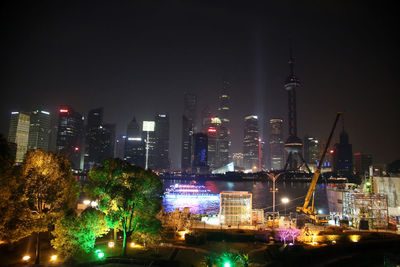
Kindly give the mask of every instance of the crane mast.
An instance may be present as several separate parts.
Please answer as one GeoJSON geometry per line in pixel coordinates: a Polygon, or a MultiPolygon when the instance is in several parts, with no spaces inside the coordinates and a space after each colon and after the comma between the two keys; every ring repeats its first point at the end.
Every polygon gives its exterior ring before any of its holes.
{"type": "MultiPolygon", "coordinates": [[[[325,156],[330,144],[335,128],[340,116],[341,116],[342,112],[338,112],[337,114],[332,128],[328,139],[326,145],[322,154],[318,165],[316,171],[315,171],[311,182],[305,199],[304,204],[302,207],[297,207],[296,210],[298,212],[302,212],[307,215],[314,216],[316,213],[314,207],[314,202],[310,208],[309,204],[315,190],[316,184],[320,175],[321,171],[321,170],[325,156]]],[[[311,217],[311,218],[315,220],[315,219],[311,217]]]]}

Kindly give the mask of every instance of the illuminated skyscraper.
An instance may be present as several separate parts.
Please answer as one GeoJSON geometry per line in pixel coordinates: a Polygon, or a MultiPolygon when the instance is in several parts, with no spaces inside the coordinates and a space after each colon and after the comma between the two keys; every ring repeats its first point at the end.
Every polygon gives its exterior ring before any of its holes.
{"type": "Polygon", "coordinates": [[[273,170],[280,170],[283,168],[284,158],[284,150],[283,133],[282,129],[283,125],[283,120],[278,118],[273,118],[269,120],[269,152],[270,168],[273,170]]]}
{"type": "Polygon", "coordinates": [[[222,122],[218,117],[213,117],[207,129],[208,143],[208,164],[211,170],[213,170],[224,166],[229,163],[229,147],[228,132],[227,127],[223,126],[222,122]]]}
{"type": "Polygon", "coordinates": [[[308,136],[305,136],[304,141],[304,159],[307,164],[314,164],[316,165],[319,160],[319,156],[320,150],[319,142],[316,138],[308,136]]]}
{"type": "Polygon", "coordinates": [[[78,169],[83,168],[83,157],[82,159],[84,149],[83,142],[83,135],[84,131],[83,124],[84,119],[81,114],[80,114],[69,107],[63,107],[59,109],[58,131],[57,134],[57,144],[56,142],[57,150],[61,155],[65,156],[71,163],[71,167],[74,169],[78,169]]]}
{"type": "Polygon", "coordinates": [[[48,111],[39,110],[31,111],[30,118],[29,140],[28,145],[29,149],[41,149],[47,151],[49,150],[50,124],[51,122],[51,117],[48,111]]]}
{"type": "Polygon", "coordinates": [[[169,152],[169,133],[170,129],[169,122],[169,115],[165,113],[163,114],[160,113],[155,115],[155,153],[154,158],[155,162],[154,165],[155,165],[154,169],[160,171],[169,171],[170,167],[169,152]]]}
{"type": "Polygon", "coordinates": [[[223,89],[219,97],[218,115],[221,120],[223,126],[227,127],[229,130],[230,120],[230,99],[229,95],[231,87],[231,86],[230,82],[224,80],[223,85],[223,89]]]}
{"type": "Polygon", "coordinates": [[[192,150],[192,142],[193,134],[195,130],[196,121],[197,103],[197,98],[195,94],[184,93],[184,110],[182,120],[182,143],[181,166],[181,171],[191,172],[192,150]]]}
{"type": "Polygon", "coordinates": [[[193,173],[204,174],[208,173],[208,138],[206,134],[202,133],[197,133],[193,135],[194,147],[194,158],[192,164],[192,171],[193,173]]]}
{"type": "Polygon", "coordinates": [[[137,122],[135,116],[129,124],[128,123],[127,130],[125,140],[125,147],[124,160],[125,160],[134,165],[139,166],[143,168],[145,167],[145,144],[144,140],[142,136],[142,132],[140,124],[137,122]]]}
{"type": "Polygon", "coordinates": [[[16,157],[15,159],[17,163],[22,162],[26,153],[28,149],[29,134],[30,124],[30,116],[28,113],[18,112],[11,112],[11,116],[10,125],[9,129],[8,142],[16,144],[16,157]]]}
{"type": "Polygon", "coordinates": [[[259,136],[258,117],[254,115],[250,115],[245,117],[244,124],[244,130],[243,153],[243,164],[245,169],[250,169],[253,171],[259,171],[259,156],[260,158],[259,136]]]}

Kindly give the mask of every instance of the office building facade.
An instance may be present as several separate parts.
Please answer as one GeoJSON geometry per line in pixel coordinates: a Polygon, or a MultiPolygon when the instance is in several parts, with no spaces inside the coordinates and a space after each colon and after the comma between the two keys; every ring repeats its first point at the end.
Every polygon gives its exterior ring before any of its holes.
{"type": "Polygon", "coordinates": [[[193,153],[192,149],[193,135],[197,121],[196,122],[197,114],[197,98],[195,94],[184,93],[184,110],[182,118],[182,141],[181,164],[181,170],[184,172],[190,172],[191,170],[192,155],[193,153]]]}
{"type": "Polygon", "coordinates": [[[31,112],[30,117],[30,125],[29,134],[28,149],[41,149],[47,151],[49,150],[49,144],[51,125],[51,117],[50,112],[42,110],[36,110],[31,112]]]}
{"type": "Polygon", "coordinates": [[[170,171],[169,145],[169,141],[170,135],[169,136],[170,129],[170,125],[169,118],[168,114],[164,113],[160,113],[155,115],[155,133],[154,131],[155,139],[155,153],[154,157],[155,163],[154,169],[160,171],[170,171]]]}
{"type": "Polygon", "coordinates": [[[282,170],[284,162],[284,152],[283,129],[283,120],[279,118],[271,118],[268,125],[269,131],[269,158],[268,156],[269,161],[269,165],[268,167],[272,170],[282,170]]]}
{"type": "Polygon", "coordinates": [[[69,160],[73,169],[83,169],[83,164],[84,144],[84,119],[82,115],[71,108],[66,106],[59,109],[59,114],[57,138],[57,142],[56,144],[58,152],[69,160]]]}
{"type": "Polygon", "coordinates": [[[143,168],[145,167],[145,141],[143,138],[141,125],[137,122],[135,116],[129,124],[128,123],[125,139],[124,159],[131,164],[139,166],[143,168]]]}
{"type": "Polygon", "coordinates": [[[258,117],[254,115],[250,115],[245,117],[244,122],[244,128],[243,151],[243,166],[246,170],[250,170],[254,172],[259,171],[259,167],[260,151],[259,142],[260,144],[259,136],[258,117]]]}
{"type": "Polygon", "coordinates": [[[15,111],[11,112],[10,125],[9,129],[8,142],[15,144],[16,149],[15,156],[15,161],[20,164],[24,159],[24,157],[28,149],[29,140],[30,118],[30,114],[22,112],[15,111]]]}

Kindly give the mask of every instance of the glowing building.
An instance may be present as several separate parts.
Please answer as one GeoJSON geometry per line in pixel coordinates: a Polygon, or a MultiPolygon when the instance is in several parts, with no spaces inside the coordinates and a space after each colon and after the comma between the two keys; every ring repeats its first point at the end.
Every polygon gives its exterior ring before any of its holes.
{"type": "Polygon", "coordinates": [[[192,164],[192,171],[193,173],[204,174],[208,173],[208,138],[207,134],[201,133],[197,133],[193,135],[194,145],[194,156],[192,164]]]}
{"type": "Polygon", "coordinates": [[[319,142],[316,138],[308,136],[305,136],[303,144],[303,147],[304,159],[307,164],[317,164],[320,158],[319,157],[319,153],[320,149],[319,142]]]}
{"type": "Polygon", "coordinates": [[[155,146],[153,158],[154,164],[154,169],[160,171],[169,171],[170,167],[169,152],[169,133],[170,127],[168,114],[162,114],[160,113],[155,115],[155,133],[154,131],[155,139],[155,146]]]}
{"type": "Polygon", "coordinates": [[[10,125],[9,129],[8,142],[16,144],[16,155],[15,159],[17,163],[22,162],[26,153],[28,149],[29,134],[30,124],[30,116],[28,113],[18,112],[11,112],[11,116],[10,125]]]}
{"type": "Polygon", "coordinates": [[[83,152],[84,148],[83,143],[83,123],[84,119],[81,114],[80,114],[69,107],[61,107],[59,110],[59,116],[58,125],[57,140],[56,144],[58,152],[69,160],[73,169],[83,169],[83,152]]]}
{"type": "Polygon", "coordinates": [[[254,115],[250,115],[245,117],[243,148],[243,167],[248,170],[250,169],[253,171],[258,171],[259,169],[260,150],[260,146],[258,121],[258,117],[254,115]]]}
{"type": "Polygon", "coordinates": [[[242,225],[250,225],[252,218],[252,194],[246,191],[224,191],[220,193],[220,211],[219,216],[220,220],[220,224],[225,225],[237,226],[242,225]]]}
{"type": "Polygon", "coordinates": [[[284,152],[283,131],[282,132],[283,124],[283,120],[278,118],[273,118],[269,120],[269,162],[270,160],[269,168],[273,170],[280,170],[283,168],[284,156],[284,152]]]}
{"type": "Polygon", "coordinates": [[[47,151],[49,150],[50,123],[51,119],[50,113],[47,111],[40,110],[36,110],[31,112],[30,117],[30,125],[29,134],[28,149],[41,149],[47,151]]]}
{"type": "Polygon", "coordinates": [[[133,117],[132,121],[128,124],[125,139],[124,160],[125,160],[134,165],[139,166],[143,168],[145,167],[145,143],[142,137],[142,131],[140,126],[135,117],[133,117]]]}
{"type": "Polygon", "coordinates": [[[226,127],[222,125],[222,122],[220,118],[214,117],[209,125],[207,129],[208,143],[208,164],[211,170],[217,169],[228,164],[229,162],[229,138],[228,131],[226,127]]]}
{"type": "Polygon", "coordinates": [[[181,166],[181,170],[185,172],[190,172],[192,165],[191,167],[192,153],[193,155],[192,146],[193,140],[192,140],[195,129],[196,122],[197,102],[197,98],[195,94],[184,93],[184,110],[182,120],[182,143],[181,166]]]}

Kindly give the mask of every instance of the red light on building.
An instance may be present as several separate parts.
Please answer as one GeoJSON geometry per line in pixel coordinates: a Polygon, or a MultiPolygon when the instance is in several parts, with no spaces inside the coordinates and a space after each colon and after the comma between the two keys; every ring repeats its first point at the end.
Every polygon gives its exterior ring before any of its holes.
{"type": "Polygon", "coordinates": [[[79,147],[74,147],[75,152],[76,151],[79,151],[79,147]]]}
{"type": "Polygon", "coordinates": [[[332,149],[328,152],[331,154],[335,153],[334,152],[334,150],[332,149]]]}
{"type": "Polygon", "coordinates": [[[210,133],[215,133],[217,130],[214,128],[209,128],[208,131],[210,133]]]}
{"type": "Polygon", "coordinates": [[[60,109],[59,112],[62,113],[68,113],[69,112],[68,109],[60,109]]]}

